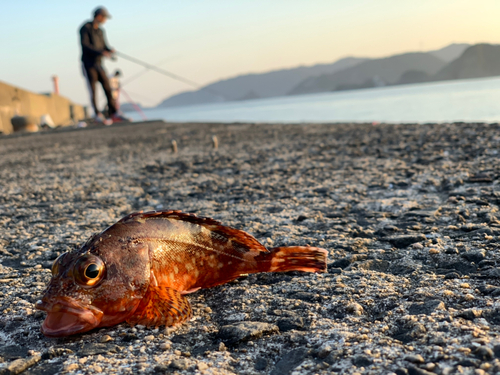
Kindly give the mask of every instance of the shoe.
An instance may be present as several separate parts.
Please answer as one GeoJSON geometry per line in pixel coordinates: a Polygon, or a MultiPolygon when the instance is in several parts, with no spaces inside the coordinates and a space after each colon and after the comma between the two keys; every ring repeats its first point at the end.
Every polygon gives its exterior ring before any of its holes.
{"type": "Polygon", "coordinates": [[[97,123],[101,123],[106,126],[112,125],[113,124],[113,120],[109,118],[105,118],[103,114],[101,112],[94,117],[94,121],[97,123]]]}
{"type": "Polygon", "coordinates": [[[128,118],[122,115],[117,114],[113,114],[110,119],[114,122],[112,123],[125,122],[131,122],[131,119],[128,118]]]}

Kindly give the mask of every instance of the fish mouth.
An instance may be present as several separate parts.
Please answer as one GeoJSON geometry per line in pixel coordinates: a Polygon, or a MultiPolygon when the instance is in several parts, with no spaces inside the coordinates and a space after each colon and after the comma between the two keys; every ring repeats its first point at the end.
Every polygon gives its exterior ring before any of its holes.
{"type": "Polygon", "coordinates": [[[58,299],[54,302],[38,301],[35,306],[36,308],[47,312],[47,315],[42,325],[41,330],[44,335],[50,337],[60,337],[85,332],[97,327],[100,323],[103,315],[102,311],[92,306],[82,306],[75,300],[68,298],[58,299]]]}

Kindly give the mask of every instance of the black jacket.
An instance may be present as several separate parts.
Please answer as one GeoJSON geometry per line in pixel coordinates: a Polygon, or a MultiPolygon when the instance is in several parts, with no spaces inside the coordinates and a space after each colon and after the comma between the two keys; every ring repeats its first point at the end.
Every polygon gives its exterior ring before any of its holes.
{"type": "Polygon", "coordinates": [[[106,42],[104,32],[101,28],[94,29],[92,22],[86,22],[80,29],[80,37],[82,49],[82,62],[87,66],[100,65],[102,57],[104,51],[111,51],[106,42]]]}

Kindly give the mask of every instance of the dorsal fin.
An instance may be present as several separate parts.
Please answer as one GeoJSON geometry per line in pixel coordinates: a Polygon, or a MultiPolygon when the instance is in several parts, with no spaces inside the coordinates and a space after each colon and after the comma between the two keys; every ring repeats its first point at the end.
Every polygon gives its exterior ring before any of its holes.
{"type": "Polygon", "coordinates": [[[218,221],[207,217],[200,217],[194,214],[187,213],[177,210],[170,210],[168,211],[160,211],[138,212],[132,213],[121,219],[119,222],[124,223],[128,223],[132,221],[137,221],[144,222],[149,220],[162,219],[173,219],[183,221],[202,226],[209,230],[213,233],[232,241],[233,245],[238,244],[235,249],[243,253],[250,250],[268,252],[268,250],[254,237],[243,231],[223,225],[218,221]]]}

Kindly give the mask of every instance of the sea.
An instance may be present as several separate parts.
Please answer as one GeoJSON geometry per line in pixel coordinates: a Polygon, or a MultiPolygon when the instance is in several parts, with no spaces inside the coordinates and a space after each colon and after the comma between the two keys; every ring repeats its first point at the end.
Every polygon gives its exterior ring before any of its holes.
{"type": "MultiPolygon", "coordinates": [[[[168,108],[145,109],[144,114],[149,119],[162,119],[168,122],[217,122],[230,123],[239,122],[262,123],[328,123],[351,122],[388,123],[433,123],[456,122],[500,122],[500,77],[473,79],[394,86],[355,90],[251,100],[168,108]]],[[[135,120],[143,120],[139,112],[129,112],[125,114],[135,120]]]]}

